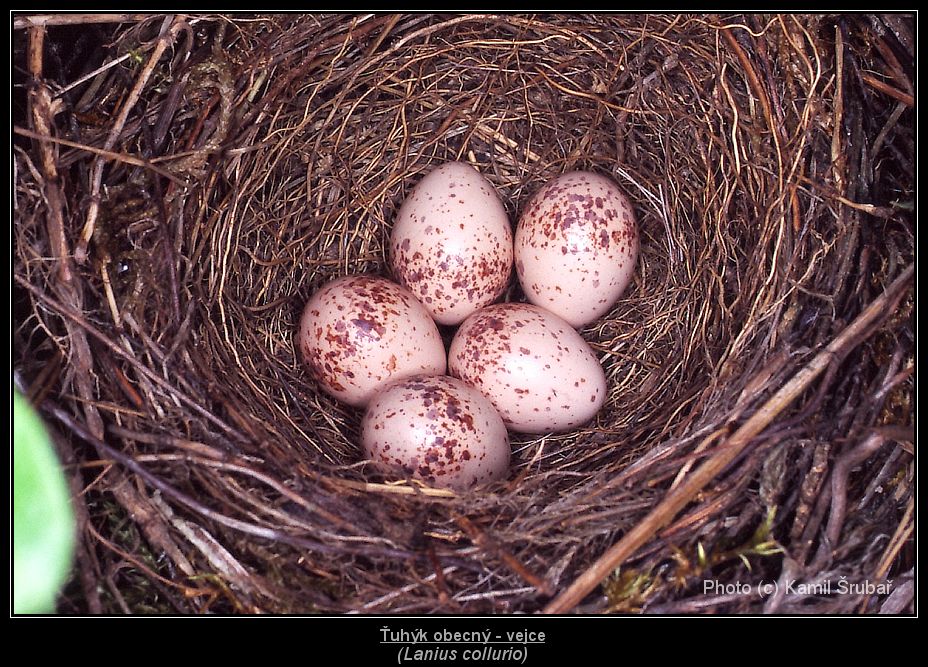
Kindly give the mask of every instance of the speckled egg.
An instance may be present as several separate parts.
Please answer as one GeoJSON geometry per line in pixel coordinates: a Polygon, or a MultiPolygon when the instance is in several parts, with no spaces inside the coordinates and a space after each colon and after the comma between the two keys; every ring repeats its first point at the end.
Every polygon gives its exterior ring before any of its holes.
{"type": "Polygon", "coordinates": [[[446,376],[416,376],[391,383],[373,397],[362,422],[361,441],[366,457],[400,469],[432,486],[463,490],[505,477],[509,468],[510,449],[506,427],[490,401],[476,390],[460,380],[446,376]]]}
{"type": "Polygon", "coordinates": [[[514,255],[518,277],[528,300],[555,313],[576,327],[589,323],[608,312],[619,299],[632,279],[639,250],[639,236],[631,202],[612,179],[590,172],[574,171],[547,182],[530,200],[519,219],[515,235],[514,255]]]}
{"type": "Polygon", "coordinates": [[[529,433],[544,433],[565,431],[584,424],[593,418],[602,406],[606,396],[605,374],[592,349],[568,322],[538,306],[521,303],[507,303],[488,306],[469,317],[460,327],[452,341],[449,356],[449,373],[478,389],[491,400],[510,430],[529,433]]]}
{"type": "Polygon", "coordinates": [[[388,381],[423,373],[444,373],[446,369],[445,348],[437,327],[427,311],[407,289],[381,277],[361,275],[342,277],[325,284],[313,294],[303,311],[298,339],[300,350],[312,376],[326,392],[347,403],[357,406],[366,405],[376,389],[388,381]]]}
{"type": "Polygon", "coordinates": [[[481,307],[494,301],[505,289],[510,278],[513,258],[511,226],[504,208],[492,185],[472,166],[459,162],[449,162],[433,170],[417,184],[402,204],[392,230],[390,244],[392,270],[397,281],[411,290],[440,324],[456,325],[481,307]]]}

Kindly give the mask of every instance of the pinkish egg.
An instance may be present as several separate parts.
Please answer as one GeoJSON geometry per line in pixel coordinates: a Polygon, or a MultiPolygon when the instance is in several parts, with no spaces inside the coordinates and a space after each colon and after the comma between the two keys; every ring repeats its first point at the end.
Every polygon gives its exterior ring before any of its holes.
{"type": "Polygon", "coordinates": [[[555,313],[576,327],[589,323],[611,310],[632,279],[638,254],[639,238],[631,201],[612,180],[594,173],[577,171],[565,174],[548,182],[532,197],[521,216],[515,234],[514,258],[519,279],[528,300],[555,313]]]}
{"type": "Polygon", "coordinates": [[[388,381],[423,373],[444,373],[446,368],[445,348],[437,327],[427,311],[408,290],[384,278],[363,275],[338,278],[326,284],[314,293],[304,308],[298,338],[299,348],[312,376],[327,393],[351,405],[360,406],[366,405],[373,393],[388,381]]]}
{"type": "Polygon", "coordinates": [[[475,387],[490,399],[509,428],[515,431],[530,433],[544,433],[565,431],[584,424],[592,419],[603,405],[606,395],[606,381],[604,372],[592,349],[567,321],[535,305],[520,303],[506,303],[488,306],[469,317],[460,327],[452,341],[449,356],[449,373],[475,387]]]}
{"type": "Polygon", "coordinates": [[[367,458],[400,469],[431,486],[465,490],[477,485],[504,478],[509,468],[510,449],[506,427],[490,401],[476,390],[460,380],[446,376],[418,376],[393,382],[377,393],[370,403],[361,425],[361,443],[367,458]]]}
{"type": "Polygon", "coordinates": [[[473,312],[500,296],[508,284],[512,265],[512,231],[506,212],[492,185],[474,168],[466,163],[449,162],[433,170],[415,186],[400,208],[392,230],[390,244],[392,269],[397,281],[411,290],[440,324],[457,325],[473,312]]]}

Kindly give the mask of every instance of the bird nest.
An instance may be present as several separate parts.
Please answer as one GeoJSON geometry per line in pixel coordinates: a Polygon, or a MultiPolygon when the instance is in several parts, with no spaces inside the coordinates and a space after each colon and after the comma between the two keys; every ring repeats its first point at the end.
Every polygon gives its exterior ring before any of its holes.
{"type": "MultiPolygon", "coordinates": [[[[232,15],[180,16],[14,17],[14,377],[47,419],[71,484],[80,532],[76,567],[58,605],[61,612],[167,612],[478,613],[525,612],[869,613],[912,610],[914,565],[914,18],[902,15],[232,15]],[[450,159],[470,162],[496,186],[512,222],[544,181],[575,168],[609,175],[631,196],[639,223],[641,250],[634,282],[611,312],[581,330],[605,369],[610,391],[599,416],[582,428],[558,435],[512,435],[513,467],[506,481],[457,494],[390,477],[360,459],[359,413],[319,391],[293,345],[301,308],[316,288],[339,275],[386,272],[387,239],[399,204],[426,172],[450,159]]],[[[514,283],[506,298],[524,298],[514,283]]]]}

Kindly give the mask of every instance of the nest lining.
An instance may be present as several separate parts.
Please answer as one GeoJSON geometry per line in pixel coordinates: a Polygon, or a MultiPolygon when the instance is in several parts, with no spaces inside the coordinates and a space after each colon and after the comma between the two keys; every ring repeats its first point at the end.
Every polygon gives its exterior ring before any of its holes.
{"type": "MultiPolygon", "coordinates": [[[[44,406],[83,501],[78,572],[61,605],[66,610],[270,611],[479,613],[540,610],[675,489],[914,263],[914,138],[904,16],[241,16],[151,17],[113,28],[94,50],[97,66],[131,55],[60,95],[66,112],[50,116],[39,103],[42,86],[53,94],[87,72],[23,51],[23,70],[43,73],[25,105],[22,126],[75,144],[51,144],[27,136],[15,147],[16,370],[34,400],[44,406]],[[293,345],[300,309],[314,289],[340,274],[385,273],[385,240],[402,198],[428,170],[447,160],[471,161],[498,189],[511,220],[546,179],[575,168],[612,176],[635,201],[642,247],[634,283],[612,313],[581,331],[604,363],[611,394],[596,421],[570,434],[513,437],[514,468],[507,482],[459,496],[397,485],[358,458],[358,413],[321,393],[309,380],[293,345]],[[90,217],[94,219],[83,260],[81,236],[90,217]]],[[[814,382],[777,413],[730,464],[585,598],[582,611],[706,611],[700,582],[844,576],[853,581],[903,575],[912,567],[906,535],[912,499],[913,294],[902,286],[814,382]]],[[[867,596],[822,599],[809,595],[780,600],[722,599],[708,604],[712,611],[875,611],[888,600],[867,596]]]]}

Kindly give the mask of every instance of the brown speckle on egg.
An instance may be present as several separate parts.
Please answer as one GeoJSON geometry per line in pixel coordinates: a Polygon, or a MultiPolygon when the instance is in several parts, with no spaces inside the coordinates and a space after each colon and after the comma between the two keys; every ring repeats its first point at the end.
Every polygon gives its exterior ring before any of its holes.
{"type": "Polygon", "coordinates": [[[389,380],[424,373],[443,373],[446,367],[444,346],[437,328],[426,310],[408,290],[383,278],[363,275],[339,278],[326,284],[313,294],[303,311],[297,344],[313,379],[328,393],[352,405],[365,405],[379,385],[389,380]]]}
{"type": "Polygon", "coordinates": [[[506,427],[490,401],[478,391],[460,380],[446,376],[418,376],[392,382],[377,393],[369,405],[361,424],[361,441],[366,457],[404,470],[410,475],[436,486],[464,490],[505,477],[509,469],[510,451],[506,427]],[[392,417],[401,409],[415,415],[414,420],[397,420],[392,417]]]}
{"type": "Polygon", "coordinates": [[[462,324],[452,341],[449,354],[449,373],[478,389],[491,400],[510,429],[521,432],[540,433],[563,431],[588,421],[599,411],[605,399],[606,382],[603,370],[591,348],[570,324],[554,314],[532,304],[507,303],[488,306],[475,313],[462,324]]]}
{"type": "Polygon", "coordinates": [[[606,313],[621,296],[631,281],[638,252],[638,232],[630,201],[613,180],[591,172],[570,172],[548,182],[530,200],[520,218],[514,238],[514,256],[517,273],[527,298],[533,303],[541,304],[576,327],[590,322],[606,313]],[[589,277],[594,277],[591,290],[585,285],[589,277]]]}
{"type": "Polygon", "coordinates": [[[471,313],[501,296],[509,281],[512,264],[512,233],[508,218],[500,200],[484,177],[470,165],[452,161],[435,169],[418,183],[400,208],[391,233],[390,262],[397,281],[411,290],[440,324],[457,325],[471,313]],[[437,222],[424,225],[426,218],[437,222]]]}

